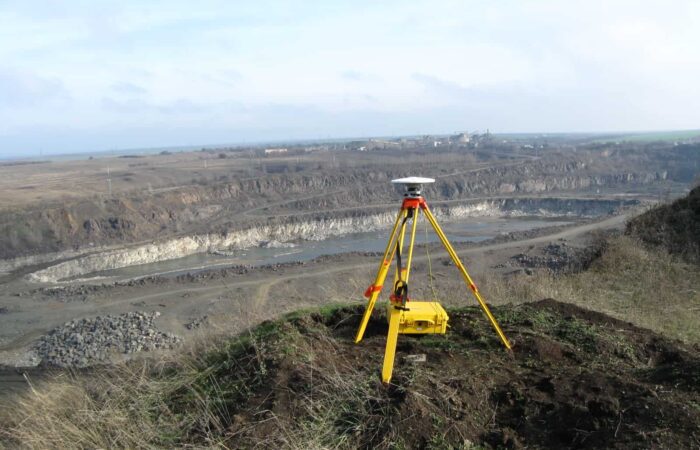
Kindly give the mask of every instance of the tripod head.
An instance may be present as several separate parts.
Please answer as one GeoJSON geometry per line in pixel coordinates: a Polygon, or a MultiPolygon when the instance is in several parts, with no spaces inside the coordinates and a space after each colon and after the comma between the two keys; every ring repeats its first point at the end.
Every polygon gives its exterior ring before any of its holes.
{"type": "Polygon", "coordinates": [[[431,178],[419,177],[407,177],[405,178],[395,179],[391,181],[394,184],[402,184],[406,186],[406,193],[403,195],[408,198],[416,198],[421,197],[422,193],[422,186],[425,184],[435,183],[435,180],[431,178]]]}

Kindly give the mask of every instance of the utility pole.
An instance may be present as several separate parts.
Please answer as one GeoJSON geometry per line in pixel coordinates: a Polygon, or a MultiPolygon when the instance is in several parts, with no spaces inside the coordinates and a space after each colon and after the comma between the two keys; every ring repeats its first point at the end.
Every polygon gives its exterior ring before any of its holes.
{"type": "Polygon", "coordinates": [[[110,171],[109,165],[107,168],[107,177],[108,191],[110,198],[112,195],[112,187],[110,171]]]}

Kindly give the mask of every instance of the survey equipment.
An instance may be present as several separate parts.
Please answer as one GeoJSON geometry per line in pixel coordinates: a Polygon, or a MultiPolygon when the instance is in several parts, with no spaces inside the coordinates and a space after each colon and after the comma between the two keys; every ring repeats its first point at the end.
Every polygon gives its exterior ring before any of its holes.
{"type": "Polygon", "coordinates": [[[393,184],[405,185],[406,190],[403,201],[391,233],[373,284],[368,287],[364,294],[369,299],[354,342],[359,343],[362,339],[376,302],[382,290],[393,260],[397,261],[392,289],[387,307],[387,316],[389,325],[382,372],[383,383],[389,383],[392,375],[398,334],[446,334],[449,316],[439,302],[415,301],[410,299],[408,292],[410,273],[419,214],[423,213],[432,227],[471,291],[506,348],[510,350],[512,346],[485,302],[478,289],[430,210],[422,194],[423,185],[433,183],[435,179],[418,177],[409,177],[392,180],[393,184]],[[404,252],[404,243],[409,220],[410,222],[408,252],[404,252]]]}

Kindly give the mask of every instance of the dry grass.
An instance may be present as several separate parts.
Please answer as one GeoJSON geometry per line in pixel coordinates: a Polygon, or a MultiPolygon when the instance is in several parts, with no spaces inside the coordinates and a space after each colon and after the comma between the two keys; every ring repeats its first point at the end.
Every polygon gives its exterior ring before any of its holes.
{"type": "MultiPolygon", "coordinates": [[[[303,339],[296,327],[284,328],[285,322],[271,322],[233,339],[205,336],[180,351],[157,360],[136,361],[86,375],[62,375],[36,386],[10,403],[0,406],[0,446],[34,448],[101,448],[226,447],[232,442],[245,442],[247,447],[314,448],[347,448],[359,445],[350,436],[372,436],[372,444],[386,446],[398,438],[384,426],[391,412],[390,405],[371,395],[376,389],[376,376],[350,361],[323,358],[336,353],[338,343],[326,335],[306,330],[303,339]],[[250,410],[248,420],[231,416],[250,396],[270,382],[270,371],[281,355],[293,365],[276,373],[289,374],[307,381],[314,388],[297,395],[287,418],[279,418],[269,410],[262,419],[257,410],[250,410]],[[276,431],[265,438],[265,427],[276,431]]],[[[697,267],[685,264],[664,253],[646,250],[628,236],[610,239],[603,253],[587,271],[566,275],[555,275],[543,271],[504,280],[500,278],[480,280],[486,298],[495,303],[523,303],[549,297],[599,311],[687,342],[700,343],[700,295],[700,272],[697,267]]],[[[247,322],[257,318],[242,316],[238,318],[247,322]]]]}
{"type": "Polygon", "coordinates": [[[552,298],[601,312],[689,343],[700,343],[700,271],[696,265],[688,264],[663,251],[646,249],[638,240],[621,235],[607,241],[602,255],[594,261],[588,270],[574,274],[558,275],[542,270],[531,276],[521,275],[505,280],[498,278],[487,278],[482,281],[482,289],[490,300],[497,299],[497,303],[519,303],[539,300],[543,298],[552,298]]]}
{"type": "Polygon", "coordinates": [[[249,445],[269,448],[273,444],[282,448],[306,448],[353,447],[350,443],[338,440],[337,423],[345,417],[357,417],[356,426],[380,426],[381,422],[364,425],[360,422],[371,413],[361,410],[368,385],[378,382],[346,361],[326,363],[315,355],[333,354],[336,343],[326,335],[312,333],[312,339],[302,339],[298,330],[281,321],[267,322],[232,339],[229,335],[200,335],[198,339],[176,352],[152,359],[145,359],[87,373],[71,374],[63,373],[43,382],[33,384],[29,390],[0,406],[0,448],[139,448],[200,447],[228,448],[231,440],[243,438],[249,445]],[[235,420],[230,411],[239,409],[252,392],[270,381],[270,367],[281,355],[292,360],[297,375],[313,380],[314,391],[298,398],[300,413],[310,419],[297,423],[293,420],[275,421],[274,417],[251,421],[232,432],[231,425],[235,420]],[[258,427],[269,425],[271,420],[279,431],[261,441],[258,427]]]}
{"type": "Polygon", "coordinates": [[[144,360],[76,376],[63,374],[35,386],[0,409],[0,446],[30,448],[137,448],[200,447],[229,448],[231,442],[246,442],[247,446],[269,448],[273,445],[282,448],[353,448],[347,437],[339,440],[338,423],[344,423],[348,430],[339,436],[350,436],[353,427],[381,429],[383,413],[367,410],[367,391],[377,380],[348,361],[323,361],[317,356],[334,354],[335,341],[326,335],[312,333],[312,339],[302,339],[297,329],[274,321],[234,339],[212,339],[200,341],[179,353],[164,357],[158,361],[144,360]],[[235,419],[229,411],[240,409],[252,392],[270,381],[270,366],[280,354],[292,362],[294,375],[309,380],[315,389],[293,400],[305,421],[276,420],[273,413],[264,418],[257,417],[262,411],[250,411],[251,418],[239,427],[231,429],[235,419]],[[271,421],[276,431],[268,436],[262,428],[269,426],[271,421]],[[364,424],[364,419],[371,416],[379,420],[364,424]]]}
{"type": "Polygon", "coordinates": [[[250,387],[222,376],[217,372],[230,370],[232,361],[243,374],[261,370],[255,350],[263,339],[264,329],[257,334],[248,334],[233,340],[210,338],[192,344],[180,352],[162,356],[157,360],[143,360],[114,366],[107,370],[96,369],[93,373],[74,375],[62,374],[33,386],[27,392],[0,408],[0,446],[34,448],[155,448],[171,447],[196,440],[200,445],[219,446],[223,432],[230,422],[225,403],[237,397],[244,397],[250,387]]]}
{"type": "Polygon", "coordinates": [[[261,420],[253,418],[236,429],[229,440],[245,447],[311,449],[354,448],[361,445],[352,440],[352,436],[381,435],[388,440],[392,435],[388,433],[386,424],[391,413],[391,405],[384,399],[372,396],[378,382],[375,375],[339,355],[338,341],[318,326],[306,330],[303,337],[297,329],[289,329],[285,334],[286,341],[283,350],[288,365],[278,375],[274,382],[282,386],[290,383],[279,377],[291,377],[297,386],[308,386],[308,390],[301,388],[287,399],[288,404],[280,417],[272,411],[265,411],[267,417],[261,420]],[[275,433],[266,433],[270,425],[268,421],[274,422],[275,433]]]}

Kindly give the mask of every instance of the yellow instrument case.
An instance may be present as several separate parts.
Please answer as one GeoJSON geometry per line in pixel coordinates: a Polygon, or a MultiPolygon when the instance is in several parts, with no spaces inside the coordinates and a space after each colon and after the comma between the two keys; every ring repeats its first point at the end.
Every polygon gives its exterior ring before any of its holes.
{"type": "MultiPolygon", "coordinates": [[[[402,310],[400,315],[399,330],[399,334],[445,334],[447,329],[447,325],[449,318],[444,308],[438,302],[410,301],[406,304],[407,311],[402,310]]],[[[391,309],[395,307],[389,302],[387,306],[387,319],[391,314],[391,309]]]]}

